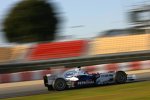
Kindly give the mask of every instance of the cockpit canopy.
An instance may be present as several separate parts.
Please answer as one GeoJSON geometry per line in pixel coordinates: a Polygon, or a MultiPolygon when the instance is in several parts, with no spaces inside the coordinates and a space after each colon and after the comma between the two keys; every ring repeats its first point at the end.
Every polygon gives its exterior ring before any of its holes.
{"type": "Polygon", "coordinates": [[[77,76],[82,75],[87,75],[89,74],[84,71],[84,70],[77,68],[73,69],[71,69],[64,72],[63,75],[65,78],[77,76]]]}

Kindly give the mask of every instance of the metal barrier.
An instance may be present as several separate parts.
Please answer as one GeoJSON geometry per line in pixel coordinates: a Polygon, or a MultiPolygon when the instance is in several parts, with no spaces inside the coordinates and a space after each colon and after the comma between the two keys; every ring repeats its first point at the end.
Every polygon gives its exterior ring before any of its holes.
{"type": "Polygon", "coordinates": [[[115,63],[126,62],[139,61],[146,60],[150,60],[150,52],[149,50],[147,51],[132,52],[126,53],[120,53],[114,54],[102,55],[90,56],[80,57],[70,58],[60,59],[48,60],[38,61],[34,61],[22,63],[13,63],[1,64],[0,67],[0,73],[5,73],[16,72],[30,70],[37,70],[46,69],[52,67],[62,66],[71,67],[82,66],[86,66],[102,64],[115,63]]]}

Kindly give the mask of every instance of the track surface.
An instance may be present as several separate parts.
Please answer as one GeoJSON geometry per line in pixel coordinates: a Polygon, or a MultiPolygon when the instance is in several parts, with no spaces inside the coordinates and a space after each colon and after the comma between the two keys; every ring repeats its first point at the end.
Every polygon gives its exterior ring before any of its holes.
{"type": "MultiPolygon", "coordinates": [[[[38,81],[22,82],[14,83],[0,84],[0,99],[5,98],[9,98],[23,96],[31,95],[42,94],[51,93],[47,90],[48,89],[44,87],[43,82],[44,81],[40,80],[38,81]]],[[[137,77],[137,80],[135,81],[141,81],[150,80],[150,72],[146,71],[147,72],[143,71],[145,72],[139,73],[140,72],[135,73],[137,77]]],[[[131,73],[133,72],[128,72],[131,73]]],[[[54,92],[56,91],[51,91],[54,92]]]]}

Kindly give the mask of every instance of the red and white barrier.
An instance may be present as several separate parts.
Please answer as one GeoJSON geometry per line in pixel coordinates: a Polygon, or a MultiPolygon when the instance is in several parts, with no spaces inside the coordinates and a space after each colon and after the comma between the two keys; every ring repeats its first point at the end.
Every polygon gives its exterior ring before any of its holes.
{"type": "Polygon", "coordinates": [[[37,71],[32,71],[20,72],[16,73],[4,74],[0,74],[0,83],[5,83],[16,82],[25,81],[38,80],[42,79],[44,75],[48,74],[51,72],[48,70],[41,70],[37,71]]]}
{"type": "MultiPolygon", "coordinates": [[[[146,60],[148,61],[140,61],[130,62],[120,63],[108,64],[96,65],[83,67],[83,69],[89,72],[90,73],[97,72],[101,72],[116,71],[118,70],[127,71],[137,70],[148,69],[150,68],[150,60],[146,60]]],[[[9,83],[14,82],[27,81],[38,80],[42,79],[44,75],[48,74],[59,73],[60,71],[64,71],[68,69],[66,68],[60,68],[58,69],[42,70],[36,71],[32,71],[20,72],[16,73],[4,74],[0,74],[0,83],[9,83]]]]}
{"type": "Polygon", "coordinates": [[[150,67],[150,60],[145,60],[147,61],[139,61],[131,62],[117,63],[109,64],[95,65],[82,68],[85,69],[87,71],[92,73],[93,72],[102,72],[117,71],[119,70],[126,71],[138,70],[149,69],[150,67]]]}

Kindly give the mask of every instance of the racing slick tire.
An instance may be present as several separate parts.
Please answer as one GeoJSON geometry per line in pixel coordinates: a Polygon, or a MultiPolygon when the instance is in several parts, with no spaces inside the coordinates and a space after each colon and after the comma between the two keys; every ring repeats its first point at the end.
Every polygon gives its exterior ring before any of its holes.
{"type": "Polygon", "coordinates": [[[115,82],[119,84],[121,84],[126,83],[127,79],[127,74],[123,71],[117,71],[115,77],[115,82]]]}
{"type": "Polygon", "coordinates": [[[54,90],[61,91],[65,90],[67,86],[67,85],[65,80],[61,78],[59,78],[55,80],[52,86],[54,90]]]}

